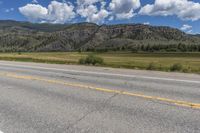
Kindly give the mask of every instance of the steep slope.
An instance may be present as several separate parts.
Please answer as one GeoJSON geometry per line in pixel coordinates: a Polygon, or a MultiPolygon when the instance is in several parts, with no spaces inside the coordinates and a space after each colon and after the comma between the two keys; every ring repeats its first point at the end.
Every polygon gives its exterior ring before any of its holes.
{"type": "Polygon", "coordinates": [[[179,47],[185,50],[188,46],[193,48],[189,51],[193,50],[198,51],[200,39],[199,35],[189,35],[177,29],[172,28],[168,27],[160,27],[138,24],[109,25],[105,25],[99,26],[95,24],[91,23],[81,23],[68,25],[38,24],[34,24],[26,22],[8,21],[0,21],[0,51],[7,52],[14,51],[74,51],[83,50],[81,51],[90,50],[136,50],[134,49],[145,51],[153,50],[154,51],[158,49],[154,47],[159,47],[158,50],[165,49],[172,49],[176,47],[179,47]]]}

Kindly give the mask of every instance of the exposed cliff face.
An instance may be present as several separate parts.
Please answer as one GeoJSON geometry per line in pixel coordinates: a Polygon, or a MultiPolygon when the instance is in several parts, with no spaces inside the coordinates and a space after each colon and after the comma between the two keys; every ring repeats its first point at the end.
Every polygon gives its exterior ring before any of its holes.
{"type": "Polygon", "coordinates": [[[7,21],[0,21],[0,51],[72,51],[92,49],[120,49],[124,47],[129,48],[135,47],[137,45],[144,44],[142,45],[149,44],[147,45],[159,44],[163,45],[171,43],[171,44],[186,43],[199,44],[200,37],[188,35],[181,31],[177,29],[166,27],[157,27],[146,25],[136,24],[130,25],[105,25],[99,26],[95,24],[89,23],[84,23],[68,25],[63,25],[41,24],[33,24],[25,22],[7,21]]]}

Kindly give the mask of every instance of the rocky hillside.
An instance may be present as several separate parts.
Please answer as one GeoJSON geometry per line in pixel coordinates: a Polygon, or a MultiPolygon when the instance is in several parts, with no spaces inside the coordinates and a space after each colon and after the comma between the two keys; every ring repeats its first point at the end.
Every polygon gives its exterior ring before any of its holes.
{"type": "Polygon", "coordinates": [[[67,25],[40,24],[35,24],[26,22],[8,21],[0,21],[0,52],[35,51],[76,51],[97,50],[101,51],[110,50],[117,50],[150,51],[163,50],[168,49],[168,51],[174,51],[178,48],[180,50],[187,51],[188,48],[190,52],[191,51],[196,51],[200,50],[200,35],[189,35],[177,29],[172,28],[168,27],[158,27],[146,25],[139,24],[109,25],[104,25],[100,26],[95,24],[89,23],[83,23],[67,25]]]}

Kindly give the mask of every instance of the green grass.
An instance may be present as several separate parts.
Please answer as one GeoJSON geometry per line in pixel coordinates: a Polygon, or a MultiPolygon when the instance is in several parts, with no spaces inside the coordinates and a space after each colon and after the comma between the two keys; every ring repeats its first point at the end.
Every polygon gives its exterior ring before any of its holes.
{"type": "Polygon", "coordinates": [[[181,65],[181,70],[176,70],[182,72],[200,73],[200,53],[142,53],[120,52],[116,52],[98,53],[94,53],[84,52],[80,53],[76,52],[49,52],[45,53],[44,52],[40,53],[0,53],[0,60],[20,61],[29,62],[53,63],[58,64],[78,64],[80,59],[83,58],[87,57],[88,55],[93,54],[98,57],[100,57],[104,60],[104,64],[100,66],[105,66],[119,68],[141,69],[145,69],[146,70],[150,68],[151,70],[166,71],[170,71],[170,69],[173,65],[177,63],[181,65]]]}

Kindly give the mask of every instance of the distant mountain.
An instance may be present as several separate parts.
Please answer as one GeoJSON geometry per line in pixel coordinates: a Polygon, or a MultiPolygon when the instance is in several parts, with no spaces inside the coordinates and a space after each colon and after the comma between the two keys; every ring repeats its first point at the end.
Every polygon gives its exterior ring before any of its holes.
{"type": "Polygon", "coordinates": [[[5,29],[5,30],[11,28],[20,28],[28,30],[32,30],[46,32],[53,32],[61,30],[67,26],[65,23],[65,25],[61,24],[50,24],[44,23],[40,24],[36,23],[25,22],[21,22],[10,20],[0,20],[0,30],[5,29]]]}
{"type": "Polygon", "coordinates": [[[146,51],[200,51],[200,35],[190,35],[183,32],[177,29],[161,26],[154,26],[138,24],[131,24],[109,25],[101,25],[101,26],[91,23],[63,24],[65,25],[57,24],[40,24],[25,22],[20,22],[9,20],[0,20],[0,51],[6,52],[29,51],[89,51],[87,50],[96,51],[119,50],[146,51]]]}

